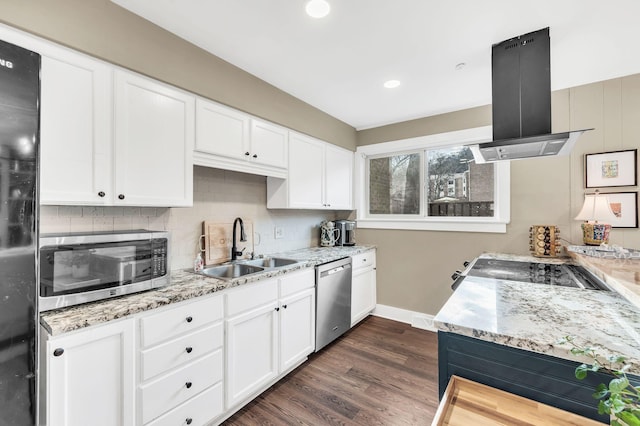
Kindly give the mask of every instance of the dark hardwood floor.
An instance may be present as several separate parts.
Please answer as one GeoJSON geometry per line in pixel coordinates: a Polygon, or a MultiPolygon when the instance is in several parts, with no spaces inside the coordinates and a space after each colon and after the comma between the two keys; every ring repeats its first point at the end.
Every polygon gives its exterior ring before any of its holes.
{"type": "Polygon", "coordinates": [[[414,328],[409,325],[377,317],[369,317],[318,354],[311,355],[309,360],[227,420],[223,425],[385,425],[430,425],[438,406],[437,379],[437,337],[435,333],[414,328]]]}

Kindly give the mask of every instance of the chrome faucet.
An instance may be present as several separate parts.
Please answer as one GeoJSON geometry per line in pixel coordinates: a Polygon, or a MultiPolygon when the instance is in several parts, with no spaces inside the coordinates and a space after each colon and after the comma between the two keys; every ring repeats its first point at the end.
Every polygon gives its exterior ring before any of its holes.
{"type": "Polygon", "coordinates": [[[238,217],[234,220],[233,227],[233,242],[231,254],[231,261],[236,260],[238,256],[241,256],[246,247],[239,251],[237,250],[236,243],[236,236],[237,224],[239,221],[240,227],[240,242],[246,242],[247,240],[242,219],[238,217]]]}

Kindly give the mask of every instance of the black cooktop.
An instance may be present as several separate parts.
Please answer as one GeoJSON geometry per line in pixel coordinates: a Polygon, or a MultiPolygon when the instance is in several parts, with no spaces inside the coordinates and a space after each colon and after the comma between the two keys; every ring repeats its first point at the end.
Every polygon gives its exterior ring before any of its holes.
{"type": "Polygon", "coordinates": [[[597,290],[610,290],[598,279],[581,266],[569,264],[557,264],[507,260],[478,258],[475,262],[471,269],[465,275],[471,276],[491,278],[514,281],[569,287],[574,287],[597,290]]]}

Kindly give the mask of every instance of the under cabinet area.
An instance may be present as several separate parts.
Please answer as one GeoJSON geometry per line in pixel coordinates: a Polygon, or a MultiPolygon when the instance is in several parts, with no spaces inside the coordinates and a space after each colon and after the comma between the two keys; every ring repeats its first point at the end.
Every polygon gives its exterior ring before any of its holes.
{"type": "Polygon", "coordinates": [[[40,360],[40,423],[48,425],[83,426],[90,425],[103,426],[132,426],[138,424],[135,419],[135,319],[124,319],[54,337],[42,332],[40,360]]]}
{"type": "Polygon", "coordinates": [[[287,179],[280,179],[269,177],[267,181],[267,208],[274,208],[319,209],[346,210],[352,209],[352,196],[353,152],[305,135],[290,132],[289,145],[289,166],[287,179]]]}
{"type": "Polygon", "coordinates": [[[194,155],[194,163],[198,165],[238,171],[248,173],[282,177],[286,176],[288,149],[288,129],[254,118],[247,114],[205,99],[198,98],[196,104],[196,139],[194,155]]]}
{"type": "Polygon", "coordinates": [[[364,253],[352,256],[352,287],[351,310],[351,326],[353,326],[365,318],[375,309],[377,300],[376,293],[376,250],[371,250],[364,253]]]}

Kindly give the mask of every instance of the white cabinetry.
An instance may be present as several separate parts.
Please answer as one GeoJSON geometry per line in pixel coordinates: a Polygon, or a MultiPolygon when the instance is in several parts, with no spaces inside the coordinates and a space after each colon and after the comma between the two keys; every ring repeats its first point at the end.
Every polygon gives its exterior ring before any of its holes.
{"type": "Polygon", "coordinates": [[[41,167],[40,173],[41,191],[40,203],[45,204],[70,204],[103,205],[109,202],[113,193],[112,164],[112,71],[109,66],[99,61],[61,49],[49,48],[42,52],[41,75],[41,167]]]}
{"type": "Polygon", "coordinates": [[[143,317],[140,321],[141,338],[140,349],[139,424],[148,424],[159,425],[178,424],[203,425],[217,417],[223,412],[224,362],[223,296],[219,295],[181,304],[143,317]]]}
{"type": "Polygon", "coordinates": [[[115,70],[115,204],[143,206],[190,206],[193,202],[193,149],[195,118],[195,96],[133,73],[115,70]]]}
{"type": "Polygon", "coordinates": [[[338,147],[308,136],[290,132],[289,141],[289,162],[288,175],[287,179],[267,178],[267,208],[319,209],[346,210],[352,209],[352,194],[353,152],[338,147]]]}
{"type": "Polygon", "coordinates": [[[199,98],[196,104],[196,142],[194,156],[194,163],[198,165],[213,167],[255,174],[284,177],[286,173],[288,148],[288,132],[285,128],[253,118],[249,115],[214,102],[199,98]]]}
{"type": "Polygon", "coordinates": [[[45,361],[46,381],[46,409],[45,416],[47,425],[83,426],[87,425],[124,426],[136,424],[134,401],[135,378],[134,371],[135,362],[134,319],[127,319],[93,327],[56,337],[49,337],[45,345],[47,353],[40,358],[45,361]]]}
{"type": "Polygon", "coordinates": [[[256,395],[274,383],[278,377],[301,363],[315,348],[315,277],[313,268],[301,271],[288,273],[278,279],[274,278],[238,288],[227,293],[227,339],[226,343],[227,363],[227,410],[256,395]]]}
{"type": "Polygon", "coordinates": [[[376,251],[372,250],[353,256],[352,257],[352,287],[351,310],[351,324],[352,326],[368,316],[371,311],[376,307],[376,251]]]}

